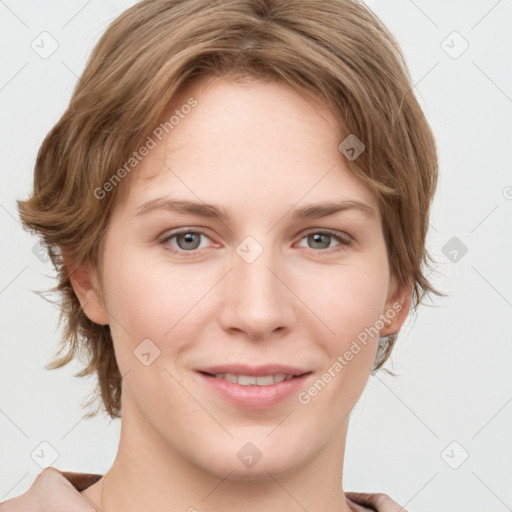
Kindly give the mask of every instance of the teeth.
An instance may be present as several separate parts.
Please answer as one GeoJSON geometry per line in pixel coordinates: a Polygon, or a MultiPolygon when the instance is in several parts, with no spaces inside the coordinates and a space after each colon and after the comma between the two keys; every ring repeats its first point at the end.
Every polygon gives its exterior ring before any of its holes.
{"type": "Polygon", "coordinates": [[[238,375],[226,373],[227,374],[216,374],[215,377],[223,379],[233,383],[237,383],[241,385],[256,385],[263,386],[281,382],[292,379],[294,375],[287,375],[283,373],[272,375],[260,376],[238,375]]]}

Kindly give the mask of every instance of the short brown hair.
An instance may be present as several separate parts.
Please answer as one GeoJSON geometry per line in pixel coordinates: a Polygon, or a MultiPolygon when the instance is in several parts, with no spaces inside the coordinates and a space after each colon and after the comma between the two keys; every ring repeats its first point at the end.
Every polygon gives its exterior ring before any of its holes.
{"type": "MultiPolygon", "coordinates": [[[[88,358],[87,364],[76,376],[97,374],[98,384],[87,406],[99,398],[110,417],[120,417],[122,379],[115,357],[109,326],[95,324],[85,315],[71,285],[69,270],[63,262],[63,250],[77,266],[88,261],[98,268],[99,250],[119,186],[99,199],[97,193],[153,131],[176,91],[201,76],[216,75],[277,80],[292,86],[299,93],[317,96],[338,115],[344,133],[340,133],[340,142],[352,133],[366,146],[356,160],[347,159],[348,167],[375,192],[381,210],[391,274],[401,284],[412,286],[412,307],[417,308],[426,293],[438,293],[429,282],[425,269],[432,260],[425,247],[430,207],[437,181],[437,157],[434,137],[413,91],[410,75],[398,43],[371,10],[357,0],[145,0],[128,9],[110,25],[93,51],[64,114],[48,134],[39,149],[34,174],[34,191],[27,201],[17,201],[23,226],[41,236],[57,272],[61,314],[64,327],[59,353],[66,352],[45,368],[54,369],[65,365],[84,350],[88,358]]],[[[378,360],[377,369],[388,359],[397,336],[392,334],[387,352],[378,360]]],[[[99,413],[99,406],[86,417],[99,413]]]]}

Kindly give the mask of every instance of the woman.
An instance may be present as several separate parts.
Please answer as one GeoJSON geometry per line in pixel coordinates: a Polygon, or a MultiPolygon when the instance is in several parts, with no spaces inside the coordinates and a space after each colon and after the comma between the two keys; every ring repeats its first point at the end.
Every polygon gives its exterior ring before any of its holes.
{"type": "Polygon", "coordinates": [[[350,414],[369,378],[388,359],[402,323],[427,293],[436,293],[425,275],[428,217],[437,177],[436,149],[432,133],[415,97],[402,54],[392,36],[370,10],[353,0],[230,0],[215,2],[192,0],[150,0],[131,7],[110,26],[94,50],[64,115],[44,140],[36,163],[33,196],[18,203],[23,224],[43,237],[58,273],[65,329],[61,348],[68,351],[49,368],[58,368],[73,360],[82,345],[91,357],[81,376],[97,374],[99,403],[112,418],[123,418],[117,458],[105,476],[46,468],[25,494],[0,504],[0,510],[122,510],[224,510],[392,511],[404,510],[385,494],[344,492],[342,486],[344,450],[350,414]]]}

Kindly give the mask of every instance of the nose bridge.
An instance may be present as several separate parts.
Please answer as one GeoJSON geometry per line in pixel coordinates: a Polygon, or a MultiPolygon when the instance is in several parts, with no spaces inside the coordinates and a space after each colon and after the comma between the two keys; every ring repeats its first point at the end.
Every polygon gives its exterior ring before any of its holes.
{"type": "Polygon", "coordinates": [[[236,252],[233,256],[233,269],[230,273],[226,290],[224,319],[226,323],[225,327],[236,328],[243,330],[251,337],[264,337],[279,328],[288,327],[292,321],[292,314],[291,293],[283,283],[286,279],[284,275],[284,267],[280,261],[278,252],[273,250],[269,241],[271,237],[267,236],[265,245],[254,237],[248,235],[236,248],[236,252]]]}

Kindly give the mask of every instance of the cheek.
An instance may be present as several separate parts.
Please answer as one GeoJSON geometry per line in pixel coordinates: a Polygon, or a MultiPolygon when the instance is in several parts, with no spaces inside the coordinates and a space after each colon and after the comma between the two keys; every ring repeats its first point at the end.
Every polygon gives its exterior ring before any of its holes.
{"type": "MultiPolygon", "coordinates": [[[[374,363],[380,327],[379,320],[385,306],[389,283],[389,275],[384,245],[382,251],[375,253],[375,257],[359,260],[357,264],[332,267],[317,273],[311,281],[318,285],[310,289],[309,296],[311,307],[322,321],[316,318],[309,333],[311,339],[316,339],[325,355],[324,364],[321,377],[327,384],[328,390],[318,404],[323,403],[327,410],[337,410],[341,418],[357,401],[365,386],[374,363]]],[[[316,386],[321,390],[323,385],[316,386]]]]}
{"type": "MultiPolygon", "coordinates": [[[[132,248],[120,254],[114,243],[104,251],[104,281],[107,292],[105,302],[111,321],[111,329],[115,340],[130,340],[122,342],[137,345],[146,338],[153,340],[160,348],[171,337],[185,338],[180,334],[201,309],[201,299],[211,286],[209,279],[201,271],[192,271],[192,265],[181,268],[168,262],[164,257],[149,258],[146,250],[132,248]]],[[[172,344],[178,350],[178,345],[172,344]]]]}
{"type": "Polygon", "coordinates": [[[376,258],[368,263],[319,268],[302,286],[297,294],[306,297],[304,301],[317,316],[315,324],[323,324],[334,343],[341,349],[361,332],[375,324],[383,310],[385,304],[389,281],[387,270],[387,262],[376,258]]]}
{"type": "Polygon", "coordinates": [[[373,271],[356,272],[354,268],[335,274],[338,280],[336,288],[332,289],[333,284],[331,278],[329,300],[318,294],[316,304],[323,322],[315,322],[315,326],[310,333],[311,339],[317,340],[317,349],[320,345],[325,356],[324,364],[318,376],[318,380],[299,397],[300,404],[310,404],[317,416],[327,416],[342,421],[355,405],[365,387],[374,363],[378,340],[378,321],[383,310],[388,283],[386,275],[377,265],[373,271]],[[324,324],[330,328],[327,332],[324,328],[324,324]]]}

